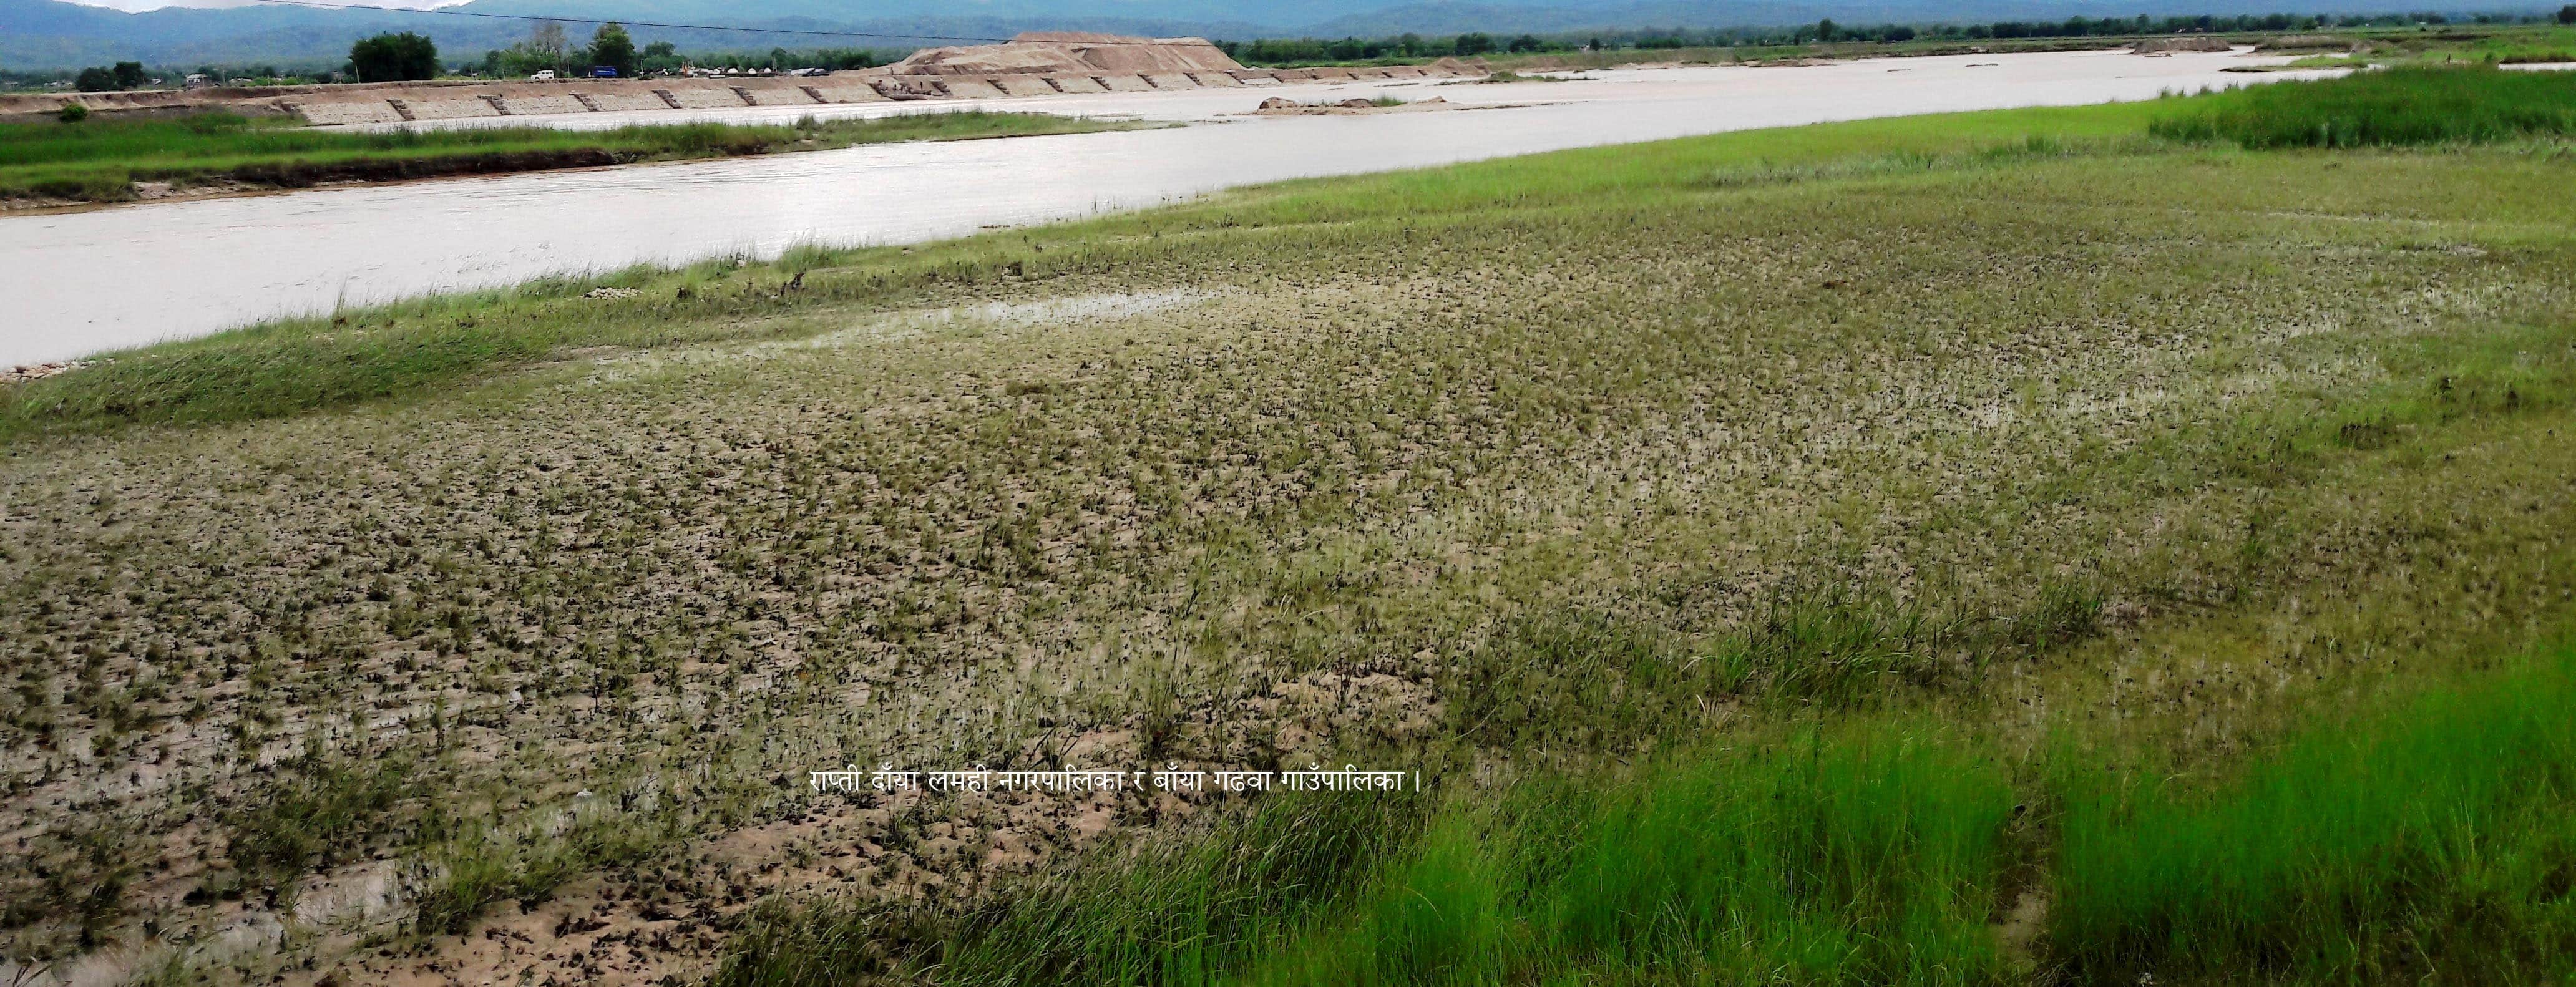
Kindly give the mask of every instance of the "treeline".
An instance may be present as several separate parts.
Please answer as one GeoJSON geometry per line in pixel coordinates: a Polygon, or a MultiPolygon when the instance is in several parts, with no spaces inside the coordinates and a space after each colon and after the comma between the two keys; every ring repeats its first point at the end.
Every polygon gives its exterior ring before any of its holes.
{"type": "Polygon", "coordinates": [[[618,24],[604,25],[602,33],[615,29],[615,39],[596,37],[588,48],[568,44],[558,23],[541,22],[526,40],[507,48],[488,51],[480,62],[460,65],[459,74],[496,78],[522,77],[549,70],[561,75],[587,75],[593,66],[613,67],[622,77],[668,75],[690,68],[784,71],[811,68],[838,70],[872,67],[891,60],[878,50],[836,48],[792,50],[781,47],[762,52],[744,51],[683,53],[670,41],[655,41],[636,49],[618,24]]]}
{"type": "Polygon", "coordinates": [[[1478,31],[1451,36],[1400,35],[1370,39],[1282,38],[1217,42],[1217,46],[1245,65],[1284,65],[1579,50],[1637,49],[1644,50],[1845,42],[2074,38],[2167,34],[2290,31],[2462,23],[2503,24],[2548,22],[2576,23],[2576,4],[2555,14],[2481,14],[2469,16],[2431,12],[2348,15],[2316,14],[2213,15],[2117,18],[2073,17],[2063,21],[2002,21],[1967,24],[1908,24],[1842,25],[1830,20],[1788,27],[1696,29],[1648,28],[1572,35],[1520,35],[1507,38],[1478,31]]]}

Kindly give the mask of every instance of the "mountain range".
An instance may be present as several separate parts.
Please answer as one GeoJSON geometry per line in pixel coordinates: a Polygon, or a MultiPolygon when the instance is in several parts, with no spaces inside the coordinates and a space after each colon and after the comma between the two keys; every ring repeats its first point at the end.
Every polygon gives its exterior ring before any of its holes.
{"type": "MultiPolygon", "coordinates": [[[[394,29],[429,33],[451,60],[509,44],[528,35],[529,21],[457,13],[734,26],[778,32],[864,32],[878,37],[633,26],[639,43],[668,39],[686,50],[909,48],[961,39],[1003,38],[1030,29],[1093,30],[1219,38],[1383,36],[1400,33],[1559,32],[1627,28],[1703,28],[1785,25],[1829,17],[1849,23],[1952,22],[2185,13],[2267,13],[2296,5],[2337,12],[2421,9],[2423,0],[2351,0],[2328,7],[2294,0],[2059,0],[1538,0],[1473,3],[1442,0],[879,0],[865,3],[800,0],[476,0],[431,11],[348,10],[252,3],[246,6],[169,6],[137,13],[52,0],[0,0],[0,70],[45,70],[137,59],[152,65],[337,62],[360,37],[394,29]]],[[[187,0],[199,4],[228,4],[240,0],[187,0]]],[[[438,0],[392,0],[417,7],[438,0]]],[[[576,23],[570,33],[579,38],[589,33],[576,23]]]]}

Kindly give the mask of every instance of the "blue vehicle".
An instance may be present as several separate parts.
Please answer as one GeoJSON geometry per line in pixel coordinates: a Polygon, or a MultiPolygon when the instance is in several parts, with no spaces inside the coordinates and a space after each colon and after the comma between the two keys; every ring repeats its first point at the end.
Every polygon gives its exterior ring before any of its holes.
{"type": "Polygon", "coordinates": [[[614,66],[602,66],[593,66],[590,75],[594,78],[618,78],[618,73],[614,66]]]}

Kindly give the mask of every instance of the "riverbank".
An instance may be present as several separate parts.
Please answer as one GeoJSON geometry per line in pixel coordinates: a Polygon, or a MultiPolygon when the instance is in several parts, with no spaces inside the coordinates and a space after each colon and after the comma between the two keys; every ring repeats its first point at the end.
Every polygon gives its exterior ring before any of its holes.
{"type": "Polygon", "coordinates": [[[470,174],[494,174],[835,149],[865,144],[1079,133],[1135,127],[1136,123],[1032,113],[949,112],[860,119],[805,119],[774,125],[712,123],[638,124],[607,130],[581,131],[526,127],[357,133],[313,128],[287,118],[251,118],[219,113],[160,119],[0,124],[0,209],[27,209],[173,199],[269,190],[390,182],[470,174]]]}
{"type": "MultiPolygon", "coordinates": [[[[2277,82],[2296,74],[2243,75],[2225,69],[2266,60],[2203,52],[2149,59],[2111,52],[1841,63],[1805,68],[1693,68],[1599,71],[1590,79],[1447,86],[1435,81],[1308,82],[1270,88],[1054,96],[980,107],[1220,125],[1001,140],[882,145],[827,154],[767,156],[230,198],[152,208],[0,216],[0,264],[25,278],[16,319],[0,324],[0,363],[66,360],[291,316],[324,314],[429,294],[504,288],[542,278],[775,255],[798,244],[908,244],[1156,205],[1256,182],[1423,167],[1577,147],[1881,116],[2154,99],[2159,93],[2277,82]],[[1320,101],[1382,96],[1469,105],[1530,104],[1513,110],[1334,117],[1241,118],[1267,97],[1320,101]],[[390,239],[375,232],[389,223],[414,235],[390,239]]],[[[774,106],[705,112],[702,122],[787,123],[809,111],[774,106]]],[[[550,117],[550,127],[648,123],[661,115],[603,113],[550,117]]],[[[890,112],[895,104],[847,108],[853,116],[890,112]]]]}

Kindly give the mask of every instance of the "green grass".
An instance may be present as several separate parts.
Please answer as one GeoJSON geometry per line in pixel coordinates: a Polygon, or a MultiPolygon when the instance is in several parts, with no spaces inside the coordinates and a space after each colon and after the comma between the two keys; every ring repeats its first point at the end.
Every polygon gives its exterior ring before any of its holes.
{"type": "Polygon", "coordinates": [[[1625,982],[1975,983],[2004,963],[1984,923],[2006,859],[2005,825],[2016,813],[2012,789],[1994,767],[1928,729],[1829,731],[1813,728],[1757,746],[1694,745],[1634,770],[1601,776],[1552,771],[1490,787],[1462,781],[1443,800],[1282,796],[1206,836],[1099,855],[965,912],[841,903],[762,912],[713,982],[721,987],[837,984],[913,971],[941,984],[1421,984],[1625,982]]]}
{"type": "Polygon", "coordinates": [[[1551,773],[1496,791],[1466,784],[1415,844],[1384,862],[1376,879],[1336,915],[1242,970],[1248,984],[1733,983],[1978,983],[1992,980],[2005,964],[1985,923],[2007,856],[2004,825],[2015,813],[2014,792],[1995,766],[1919,730],[1875,724],[1864,736],[1814,732],[1750,746],[1689,748],[1657,760],[1626,779],[1551,773]]]}
{"type": "Polygon", "coordinates": [[[803,120],[781,126],[704,123],[636,124],[598,132],[531,127],[412,129],[358,132],[305,126],[288,118],[247,118],[222,112],[167,119],[0,124],[0,196],[113,201],[132,198],[131,184],[146,181],[186,184],[225,179],[262,185],[293,186],[343,174],[400,176],[465,161],[487,162],[487,171],[604,163],[601,157],[623,163],[826,149],[871,143],[1033,135],[1106,129],[1122,125],[1043,114],[961,112],[907,114],[869,120],[803,120]]]}
{"type": "Polygon", "coordinates": [[[2257,979],[2277,983],[2550,982],[2576,969],[2576,719],[2576,651],[2561,649],[2341,710],[2319,705],[2288,735],[2244,752],[2212,779],[2170,778],[2158,752],[2055,744],[2019,770],[1989,736],[1880,717],[1685,745],[1632,766],[1451,779],[1444,796],[1421,800],[1281,798],[1260,802],[1244,822],[1085,858],[958,913],[908,905],[768,907],[753,917],[714,982],[721,987],[788,987],[878,979],[964,985],[1690,983],[1985,984],[2052,969],[2083,984],[2257,979]],[[2025,893],[2049,904],[2025,932],[2004,931],[2025,893]]]}
{"type": "Polygon", "coordinates": [[[831,899],[811,909],[767,905],[744,923],[748,933],[711,982],[718,987],[771,987],[852,983],[905,968],[930,965],[946,982],[984,984],[1065,983],[1131,984],[1197,982],[1250,958],[1257,947],[1285,941],[1299,918],[1318,913],[1362,887],[1382,861],[1409,845],[1426,818],[1421,800],[1402,796],[1360,799],[1282,794],[1196,840],[1162,840],[1096,852],[1087,872],[1064,871],[961,911],[831,899]]]}
{"type": "Polygon", "coordinates": [[[2576,967],[2576,717],[2576,653],[2563,650],[2522,667],[2349,713],[2323,713],[2309,729],[2213,784],[2075,769],[2063,780],[2052,938],[2061,957],[2086,980],[2128,982],[2144,971],[2309,983],[2382,983],[2430,979],[2456,983],[2557,982],[2576,967]]]}
{"type": "Polygon", "coordinates": [[[2255,86],[2200,98],[2149,128],[2156,136],[2185,141],[2225,140],[2250,149],[2310,147],[2338,148],[2492,142],[2576,134],[2576,73],[2507,71],[2484,66],[2456,68],[2407,67],[2356,73],[2342,78],[2255,86]]]}

